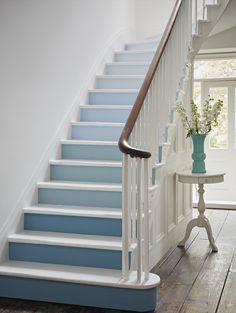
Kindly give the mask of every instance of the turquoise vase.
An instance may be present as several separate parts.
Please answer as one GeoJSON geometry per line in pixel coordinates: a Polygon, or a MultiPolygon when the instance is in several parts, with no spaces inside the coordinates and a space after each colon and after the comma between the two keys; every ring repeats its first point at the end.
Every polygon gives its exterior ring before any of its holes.
{"type": "Polygon", "coordinates": [[[204,152],[204,143],[206,136],[206,134],[194,134],[190,137],[192,137],[193,147],[192,159],[193,159],[192,169],[192,173],[206,173],[205,165],[205,161],[206,155],[204,152]]]}

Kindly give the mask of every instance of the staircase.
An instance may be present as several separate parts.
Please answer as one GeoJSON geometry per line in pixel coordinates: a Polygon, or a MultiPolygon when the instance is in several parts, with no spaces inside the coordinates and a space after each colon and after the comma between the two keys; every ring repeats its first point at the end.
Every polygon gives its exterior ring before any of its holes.
{"type": "MultiPolygon", "coordinates": [[[[149,250],[149,244],[140,248],[147,238],[139,237],[139,223],[147,221],[145,213],[132,215],[132,227],[128,228],[124,194],[129,190],[127,184],[130,178],[126,176],[129,171],[122,162],[122,154],[117,144],[122,130],[135,102],[160,40],[155,39],[146,41],[126,44],[125,49],[114,53],[114,61],[106,64],[104,74],[97,76],[94,89],[88,90],[87,103],[80,106],[80,120],[70,122],[70,138],[61,141],[61,159],[50,161],[50,181],[38,182],[38,204],[24,208],[24,230],[8,236],[9,252],[9,260],[0,265],[0,297],[6,297],[54,302],[143,312],[153,310],[156,305],[157,287],[160,281],[157,275],[149,273],[150,265],[142,253],[149,250]],[[130,234],[132,229],[132,239],[126,239],[127,229],[130,234]],[[144,272],[138,267],[144,262],[144,272]]],[[[164,135],[152,151],[158,150],[157,157],[149,168],[155,173],[159,167],[165,165],[175,130],[174,102],[166,110],[168,118],[160,121],[165,129],[164,135]]],[[[208,34],[222,13],[227,1],[222,1],[216,4],[206,6],[207,16],[211,16],[212,20],[197,21],[199,33],[193,36],[192,48],[187,58],[193,57],[200,45],[200,41],[208,34]]],[[[184,91],[186,87],[183,77],[180,86],[184,91]]],[[[131,159],[131,169],[138,168],[131,159]]],[[[181,67],[182,72],[186,75],[186,68],[181,67]]],[[[136,186],[130,192],[137,192],[136,186]]],[[[155,186],[155,178],[150,185],[155,186]]],[[[145,192],[141,195],[145,198],[145,192]]]]}
{"type": "MultiPolygon", "coordinates": [[[[148,311],[155,305],[156,289],[160,279],[153,273],[145,284],[137,285],[135,273],[131,274],[129,280],[125,281],[121,280],[122,256],[122,161],[122,156],[117,144],[122,129],[134,102],[158,43],[156,40],[146,42],[127,44],[125,51],[114,52],[114,62],[106,64],[104,75],[97,76],[95,88],[88,91],[88,103],[80,106],[80,121],[71,121],[71,134],[69,140],[61,140],[61,160],[50,160],[50,181],[38,183],[38,204],[24,208],[24,231],[8,236],[9,248],[9,261],[0,266],[0,296],[64,303],[140,311],[148,311]]],[[[129,251],[131,265],[135,243],[129,251]]]]}

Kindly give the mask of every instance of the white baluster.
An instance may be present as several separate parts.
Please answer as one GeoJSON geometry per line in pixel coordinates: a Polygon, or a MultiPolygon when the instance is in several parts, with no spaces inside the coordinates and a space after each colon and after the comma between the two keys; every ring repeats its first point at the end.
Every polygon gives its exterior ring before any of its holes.
{"type": "Polygon", "coordinates": [[[123,158],[122,177],[122,187],[123,185],[122,191],[123,189],[122,196],[122,271],[123,279],[127,280],[129,277],[129,236],[128,231],[129,233],[129,227],[128,222],[129,222],[128,201],[129,186],[128,183],[128,156],[127,154],[123,154],[123,158]]]}
{"type": "Polygon", "coordinates": [[[144,265],[145,279],[148,279],[149,277],[149,215],[148,186],[148,159],[144,159],[143,164],[143,203],[144,209],[143,207],[144,215],[144,265]]]}
{"type": "Polygon", "coordinates": [[[142,273],[142,217],[141,198],[141,159],[139,158],[137,158],[137,198],[136,202],[137,208],[137,279],[138,283],[141,283],[142,273]]]}

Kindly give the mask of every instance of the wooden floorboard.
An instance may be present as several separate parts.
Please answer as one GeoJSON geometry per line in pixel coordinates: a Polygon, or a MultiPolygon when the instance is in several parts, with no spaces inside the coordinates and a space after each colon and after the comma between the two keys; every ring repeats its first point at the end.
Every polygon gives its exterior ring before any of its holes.
{"type": "MultiPolygon", "coordinates": [[[[192,244],[184,250],[184,253],[176,266],[169,276],[163,276],[163,277],[159,291],[159,298],[157,307],[155,313],[161,313],[166,312],[173,313],[194,312],[201,313],[216,312],[214,311],[209,311],[211,304],[208,300],[210,295],[207,290],[211,289],[211,285],[209,282],[209,287],[201,287],[201,280],[203,285],[205,280],[207,280],[207,274],[217,268],[217,264],[224,264],[221,270],[223,278],[227,275],[227,265],[230,266],[233,254],[234,248],[227,246],[227,250],[222,254],[212,253],[205,235],[205,229],[202,229],[195,238],[192,244]],[[173,289],[181,290],[177,298],[173,296],[173,289]],[[205,298],[204,301],[198,293],[205,291],[205,298]],[[216,263],[215,267],[211,265],[214,264],[214,259],[216,263]],[[228,264],[225,264],[225,259],[227,259],[228,264]],[[170,304],[174,304],[174,306],[168,305],[170,304]]],[[[215,238],[218,238],[228,218],[228,211],[215,211],[209,216],[215,238]]],[[[215,310],[217,307],[218,303],[223,285],[218,293],[218,297],[215,304],[215,310]]],[[[217,271],[216,280],[216,285],[219,274],[217,271]]],[[[159,274],[158,269],[156,270],[157,274],[159,274]]],[[[218,265],[219,270],[220,265],[218,265]]],[[[179,248],[174,249],[178,250],[179,248]]]]}
{"type": "MultiPolygon", "coordinates": [[[[176,248],[159,264],[152,270],[161,277],[161,283],[158,293],[158,299],[155,313],[236,313],[236,298],[235,294],[236,286],[236,255],[235,251],[236,243],[236,211],[220,210],[207,210],[207,214],[210,221],[219,251],[218,253],[212,253],[206,235],[205,229],[201,229],[195,228],[184,248],[176,248]]],[[[0,313],[106,313],[119,312],[111,310],[87,308],[76,306],[63,305],[19,300],[5,299],[0,299],[0,313]]]]}

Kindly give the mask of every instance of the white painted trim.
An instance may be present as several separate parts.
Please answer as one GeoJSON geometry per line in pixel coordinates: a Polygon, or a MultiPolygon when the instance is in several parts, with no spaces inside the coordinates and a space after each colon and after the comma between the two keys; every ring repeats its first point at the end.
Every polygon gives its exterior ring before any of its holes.
{"type": "Polygon", "coordinates": [[[227,81],[225,82],[231,81],[235,82],[236,81],[236,77],[225,77],[223,78],[206,78],[194,79],[194,82],[222,82],[227,81]]]}
{"type": "Polygon", "coordinates": [[[228,58],[230,57],[235,58],[236,56],[236,48],[234,47],[230,48],[226,48],[210,49],[201,49],[197,55],[196,54],[196,59],[207,59],[228,58]]]}
{"type": "Polygon", "coordinates": [[[90,122],[84,121],[86,122],[82,121],[71,121],[71,125],[77,126],[92,127],[123,127],[124,125],[124,123],[120,123],[114,122],[115,123],[103,122],[90,122]]]}
{"type": "Polygon", "coordinates": [[[110,74],[112,75],[106,74],[102,75],[96,75],[96,78],[100,79],[109,80],[122,80],[120,79],[125,80],[139,79],[142,80],[145,78],[145,75],[116,75],[110,74]]]}
{"type": "Polygon", "coordinates": [[[138,93],[139,91],[139,89],[89,89],[88,92],[91,93],[128,93],[126,94],[133,93],[138,93]]]}
{"type": "Polygon", "coordinates": [[[187,225],[190,220],[191,220],[192,216],[192,209],[191,212],[185,216],[185,218],[180,221],[177,225],[173,224],[169,225],[171,226],[168,233],[163,236],[158,237],[158,238],[155,244],[152,248],[150,252],[150,269],[151,269],[156,265],[158,261],[160,261],[167,252],[176,247],[176,246],[182,238],[184,234],[187,225]]]}
{"type": "Polygon", "coordinates": [[[106,191],[121,192],[122,190],[122,186],[118,184],[93,183],[78,183],[66,182],[62,181],[62,182],[55,181],[51,181],[49,182],[41,182],[37,183],[37,187],[39,188],[50,189],[55,189],[74,190],[87,190],[102,191],[106,191]]]}
{"type": "Polygon", "coordinates": [[[118,109],[131,110],[133,106],[131,105],[95,105],[87,104],[84,104],[80,105],[80,110],[83,109],[115,109],[113,110],[118,109]]]}
{"type": "MultiPolygon", "coordinates": [[[[149,66],[150,64],[150,62],[107,62],[106,65],[111,66],[149,66]]],[[[107,75],[109,75],[108,73],[107,75]]]]}
{"type": "Polygon", "coordinates": [[[40,206],[33,206],[27,207],[23,209],[24,213],[47,215],[72,216],[83,217],[105,218],[120,219],[122,218],[122,214],[121,210],[117,209],[97,208],[86,207],[62,206],[44,206],[38,205],[40,206]]]}
{"type": "Polygon", "coordinates": [[[110,141],[96,141],[80,140],[74,140],[66,139],[62,139],[61,142],[61,144],[74,145],[93,145],[110,146],[118,146],[118,142],[110,141]]]}
{"type": "Polygon", "coordinates": [[[118,54],[123,55],[142,54],[153,54],[157,51],[155,50],[124,50],[120,51],[115,51],[116,56],[118,54]]]}
{"type": "Polygon", "coordinates": [[[84,84],[80,88],[72,103],[68,106],[68,110],[64,118],[59,125],[44,152],[41,156],[38,164],[31,176],[26,186],[22,186],[22,192],[15,205],[12,209],[5,222],[0,230],[0,242],[2,243],[0,249],[0,262],[7,259],[8,255],[7,238],[8,234],[23,228],[22,212],[22,208],[36,201],[36,184],[39,179],[42,180],[49,175],[48,172],[48,159],[59,157],[59,145],[61,138],[66,138],[68,135],[68,127],[72,119],[78,119],[79,103],[85,103],[87,98],[88,91],[88,87],[94,85],[96,74],[102,73],[105,67],[106,60],[112,60],[113,54],[115,50],[120,49],[124,46],[125,41],[133,37],[128,29],[121,29],[121,30],[108,39],[103,50],[99,53],[90,71],[84,80],[84,84]]]}
{"type": "Polygon", "coordinates": [[[61,160],[55,159],[57,160],[51,160],[50,159],[49,164],[53,165],[78,166],[85,166],[102,167],[122,167],[122,163],[121,162],[103,161],[96,161],[78,160],[61,160]]]}
{"type": "Polygon", "coordinates": [[[131,272],[129,276],[129,279],[125,281],[121,279],[121,271],[118,270],[102,269],[87,267],[78,267],[65,265],[47,264],[31,262],[9,261],[0,266],[0,274],[2,275],[27,278],[54,281],[61,281],[67,283],[73,283],[94,285],[121,288],[144,289],[149,289],[154,288],[160,283],[160,279],[157,275],[150,273],[148,280],[142,280],[142,284],[137,284],[137,275],[135,271],[131,272]]]}
{"type": "MultiPolygon", "coordinates": [[[[28,231],[23,231],[25,232],[9,235],[8,238],[8,242],[13,243],[33,244],[48,245],[52,245],[70,247],[82,247],[90,249],[105,249],[114,250],[118,251],[122,249],[122,241],[120,237],[103,236],[93,235],[70,234],[62,233],[50,232],[28,231]]],[[[135,248],[136,244],[131,244],[129,248],[131,252],[135,248]]]]}

